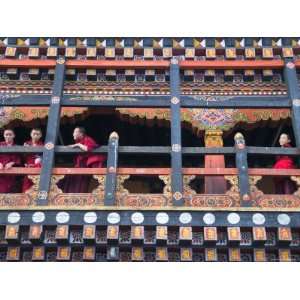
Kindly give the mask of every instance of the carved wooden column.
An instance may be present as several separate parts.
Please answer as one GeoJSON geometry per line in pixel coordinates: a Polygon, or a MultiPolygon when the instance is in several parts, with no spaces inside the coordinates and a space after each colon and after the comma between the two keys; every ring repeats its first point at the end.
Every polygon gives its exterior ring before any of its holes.
{"type": "MultiPolygon", "coordinates": [[[[205,194],[221,194],[225,193],[227,189],[226,185],[226,181],[224,176],[205,176],[205,194]]],[[[223,132],[220,130],[205,130],[205,147],[223,147],[223,140],[222,136],[223,132]]],[[[205,168],[225,168],[225,160],[224,155],[205,155],[205,168]]]]}

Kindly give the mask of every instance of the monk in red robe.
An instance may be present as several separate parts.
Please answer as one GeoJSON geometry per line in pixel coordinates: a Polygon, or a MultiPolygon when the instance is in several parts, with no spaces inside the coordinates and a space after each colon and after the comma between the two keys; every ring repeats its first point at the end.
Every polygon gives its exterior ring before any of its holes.
{"type": "MultiPolygon", "coordinates": [[[[0,170],[8,170],[15,166],[17,166],[21,164],[21,160],[20,155],[11,153],[8,153],[4,154],[0,154],[0,170]]],[[[7,193],[14,192],[14,190],[16,182],[16,176],[14,175],[2,175],[1,173],[0,178],[0,193],[7,193]]],[[[4,141],[0,143],[0,147],[10,147],[15,145],[14,141],[15,135],[14,131],[11,129],[6,129],[4,132],[4,141]]]]}
{"type": "MultiPolygon", "coordinates": [[[[42,132],[40,128],[34,128],[31,130],[30,137],[31,135],[31,140],[26,141],[23,146],[27,146],[38,147],[43,146],[43,142],[41,140],[42,136],[42,132]]],[[[31,153],[25,156],[25,167],[36,168],[41,168],[42,164],[42,158],[39,154],[31,153]]],[[[22,190],[23,193],[27,191],[33,184],[33,182],[26,176],[23,181],[22,190]]]]}
{"type": "MultiPolygon", "coordinates": [[[[84,193],[88,192],[89,184],[92,177],[85,175],[68,175],[65,179],[63,186],[63,191],[66,193],[84,193]]],[[[92,153],[85,153],[83,154],[77,154],[74,159],[74,167],[79,168],[102,168],[103,164],[106,159],[105,155],[94,154],[92,153]]],[[[90,137],[86,133],[85,128],[81,127],[76,127],[73,133],[73,137],[76,144],[69,145],[69,147],[74,148],[78,148],[85,152],[87,152],[99,147],[99,145],[90,137]]]]}
{"type": "MultiPolygon", "coordinates": [[[[276,194],[292,194],[295,190],[295,186],[291,180],[289,178],[285,177],[275,177],[274,180],[276,194]]],[[[296,168],[296,167],[292,158],[292,157],[285,155],[280,155],[276,157],[276,161],[273,167],[275,169],[292,169],[296,168]]],[[[292,147],[291,145],[291,141],[289,135],[285,133],[280,134],[279,142],[280,146],[286,148],[292,147]]]]}

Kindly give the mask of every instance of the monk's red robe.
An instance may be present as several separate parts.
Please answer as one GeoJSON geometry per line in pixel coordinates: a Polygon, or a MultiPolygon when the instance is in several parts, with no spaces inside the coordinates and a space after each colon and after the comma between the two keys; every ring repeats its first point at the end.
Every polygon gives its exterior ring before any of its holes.
{"type": "MultiPolygon", "coordinates": [[[[63,186],[63,191],[66,193],[84,193],[88,192],[89,183],[93,176],[85,175],[68,175],[65,179],[63,186]]],[[[74,161],[74,167],[79,168],[101,168],[103,164],[106,159],[106,156],[101,154],[87,153],[80,153],[75,156],[74,161]]],[[[92,151],[94,149],[100,147],[90,136],[86,136],[81,139],[75,141],[86,146],[88,151],[92,151]]]]}
{"type": "MultiPolygon", "coordinates": [[[[12,189],[14,189],[16,181],[16,176],[14,175],[0,175],[0,193],[9,193],[15,191],[12,189]]],[[[4,154],[0,154],[0,163],[2,163],[4,167],[8,163],[13,162],[16,164],[13,166],[17,166],[21,164],[21,160],[20,155],[11,153],[8,153],[4,154]]],[[[9,145],[4,141],[0,143],[0,147],[8,147],[11,145],[9,145]]],[[[14,145],[13,143],[12,146],[14,145]]]]}
{"type": "MultiPolygon", "coordinates": [[[[295,189],[295,185],[294,184],[289,178],[285,177],[275,177],[274,180],[276,194],[291,194],[293,193],[295,189]]],[[[273,167],[275,169],[292,169],[296,168],[296,167],[292,158],[292,157],[285,155],[278,155],[280,156],[276,156],[276,161],[273,167]]],[[[292,146],[290,144],[286,144],[282,147],[286,147],[288,148],[292,146]]]]}
{"type": "MultiPolygon", "coordinates": [[[[25,161],[26,167],[37,168],[41,168],[41,163],[36,163],[36,159],[40,157],[40,155],[33,153],[31,153],[25,156],[25,161]]],[[[23,181],[22,190],[23,193],[30,189],[33,184],[33,182],[27,177],[29,176],[25,176],[23,181]]],[[[31,140],[24,143],[26,144],[23,145],[32,146],[33,146],[33,144],[31,140]]],[[[40,141],[35,145],[38,146],[42,146],[44,145],[42,141],[40,141]]]]}

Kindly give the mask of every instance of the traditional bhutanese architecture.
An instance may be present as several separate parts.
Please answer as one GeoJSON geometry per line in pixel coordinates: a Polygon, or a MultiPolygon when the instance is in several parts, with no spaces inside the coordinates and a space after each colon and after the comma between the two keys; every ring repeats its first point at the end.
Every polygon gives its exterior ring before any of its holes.
{"type": "Polygon", "coordinates": [[[4,38],[0,42],[0,128],[14,128],[17,146],[0,147],[0,153],[41,153],[43,160],[41,168],[14,167],[9,170],[0,170],[0,175],[17,176],[15,193],[0,194],[0,261],[300,261],[300,169],[272,169],[276,156],[288,155],[296,160],[300,153],[300,105],[299,84],[300,62],[300,38],[91,38],[4,38]],[[73,128],[79,125],[85,127],[88,132],[101,146],[93,152],[107,154],[107,160],[103,168],[73,168],[72,157],[82,151],[65,146],[72,143],[73,128]],[[63,193],[60,183],[66,175],[88,174],[92,178],[87,193],[63,193]],[[44,134],[45,147],[22,147],[32,127],[41,127],[44,134]],[[296,189],[292,194],[275,194],[274,178],[280,177],[290,178],[296,189]],[[292,136],[293,148],[278,148],[278,138],[283,131],[292,136]],[[27,174],[34,185],[23,194],[20,188],[22,180],[27,174]]]}

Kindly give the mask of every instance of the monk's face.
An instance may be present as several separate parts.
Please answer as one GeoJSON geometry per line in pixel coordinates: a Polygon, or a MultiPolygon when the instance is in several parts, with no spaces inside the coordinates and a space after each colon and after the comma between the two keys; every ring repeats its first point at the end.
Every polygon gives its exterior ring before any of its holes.
{"type": "Polygon", "coordinates": [[[38,130],[32,130],[30,135],[32,139],[33,142],[37,142],[41,139],[42,135],[42,133],[38,130]]]}
{"type": "Polygon", "coordinates": [[[290,143],[290,140],[287,134],[281,134],[279,139],[279,143],[281,147],[282,146],[286,144],[290,143]]]}
{"type": "Polygon", "coordinates": [[[6,143],[10,144],[14,142],[15,135],[13,131],[11,130],[5,130],[4,133],[4,138],[6,143]]]}
{"type": "Polygon", "coordinates": [[[83,134],[80,130],[79,128],[75,128],[73,133],[73,137],[75,141],[80,139],[83,138],[83,134]]]}

